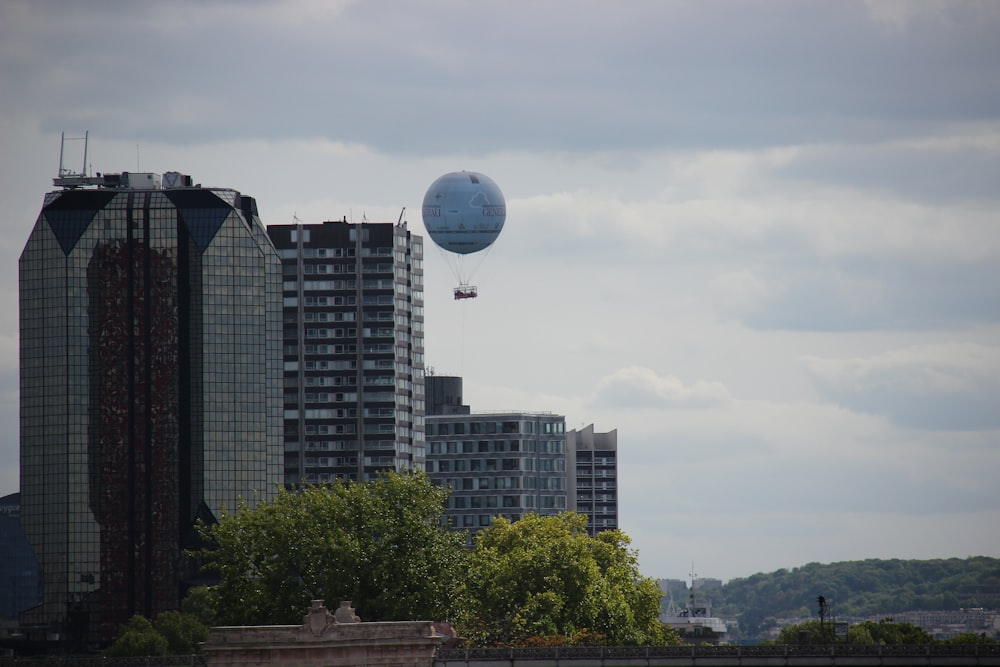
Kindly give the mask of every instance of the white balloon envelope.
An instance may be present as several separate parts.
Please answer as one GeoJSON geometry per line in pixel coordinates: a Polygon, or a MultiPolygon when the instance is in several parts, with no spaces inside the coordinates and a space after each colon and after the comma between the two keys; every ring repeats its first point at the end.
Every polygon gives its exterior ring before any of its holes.
{"type": "Polygon", "coordinates": [[[445,174],[434,181],[427,191],[423,201],[422,214],[424,225],[432,241],[446,253],[446,258],[460,284],[455,290],[455,299],[474,298],[477,294],[476,287],[468,285],[472,274],[481,262],[482,255],[473,263],[465,257],[489,249],[501,232],[506,218],[506,205],[502,192],[494,181],[481,173],[462,171],[445,174]]]}
{"type": "Polygon", "coordinates": [[[506,218],[506,207],[503,195],[496,183],[481,173],[461,171],[446,174],[435,180],[424,196],[422,213],[424,224],[433,242],[446,251],[464,255],[477,252],[490,246],[500,234],[506,218]]]}

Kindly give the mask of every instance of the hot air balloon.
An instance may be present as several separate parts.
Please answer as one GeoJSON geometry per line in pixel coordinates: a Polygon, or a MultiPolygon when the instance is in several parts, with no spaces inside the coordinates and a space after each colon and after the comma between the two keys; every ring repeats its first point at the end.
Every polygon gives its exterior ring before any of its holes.
{"type": "Polygon", "coordinates": [[[442,251],[459,283],[453,292],[456,300],[477,297],[477,288],[468,283],[502,230],[506,216],[506,206],[502,192],[493,180],[481,173],[461,171],[446,174],[434,181],[425,194],[422,211],[423,222],[431,239],[442,251]]]}

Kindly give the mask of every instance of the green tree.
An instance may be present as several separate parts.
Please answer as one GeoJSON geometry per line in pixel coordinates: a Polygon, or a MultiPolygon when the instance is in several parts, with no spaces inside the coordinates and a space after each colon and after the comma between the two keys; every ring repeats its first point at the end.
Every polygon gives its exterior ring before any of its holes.
{"type": "Polygon", "coordinates": [[[110,647],[105,651],[105,655],[113,657],[148,656],[159,656],[166,655],[168,651],[168,641],[162,634],[155,629],[149,620],[136,614],[123,626],[121,632],[110,647]]]}
{"type": "Polygon", "coordinates": [[[822,624],[817,620],[810,620],[799,624],[795,624],[782,627],[778,636],[773,643],[778,644],[827,644],[835,642],[834,629],[831,623],[822,624]]]}
{"type": "Polygon", "coordinates": [[[536,643],[543,637],[547,643],[558,643],[553,637],[571,638],[586,636],[591,643],[598,637],[610,645],[663,643],[677,636],[668,634],[658,620],[660,592],[654,580],[639,576],[636,552],[629,548],[630,539],[621,531],[607,531],[592,539],[586,532],[586,515],[564,513],[557,516],[542,517],[530,514],[515,522],[498,517],[491,526],[478,532],[472,554],[467,585],[469,612],[461,626],[462,633],[476,643],[487,645],[536,643]]]}
{"type": "MultiPolygon", "coordinates": [[[[933,637],[922,629],[909,623],[897,623],[888,618],[877,621],[866,621],[852,625],[848,630],[846,642],[851,644],[914,645],[935,643],[933,637]]],[[[828,622],[821,625],[818,620],[810,620],[803,623],[783,627],[773,644],[827,644],[845,640],[835,639],[832,624],[828,622]]]]}
{"type": "Polygon", "coordinates": [[[312,599],[325,599],[332,607],[342,600],[352,600],[360,617],[368,621],[405,620],[452,620],[461,608],[461,585],[465,570],[464,536],[442,527],[447,491],[433,485],[425,474],[387,474],[371,482],[310,486],[291,492],[283,490],[272,500],[260,503],[252,510],[242,503],[233,514],[223,514],[218,524],[203,529],[203,537],[213,546],[200,552],[207,570],[218,572],[222,580],[214,589],[217,623],[237,625],[299,623],[312,599]]]}
{"type": "Polygon", "coordinates": [[[848,633],[848,640],[852,643],[860,643],[891,645],[913,645],[934,643],[934,637],[918,626],[905,622],[895,622],[891,619],[884,618],[877,621],[865,621],[851,626],[848,633]],[[865,641],[869,636],[872,641],[865,641]]]}
{"type": "Polygon", "coordinates": [[[155,630],[161,634],[167,642],[167,652],[171,655],[189,655],[200,652],[199,644],[207,639],[209,629],[193,615],[177,611],[164,611],[157,616],[154,624],[155,630]]]}
{"type": "Polygon", "coordinates": [[[203,626],[210,627],[216,625],[215,618],[215,609],[218,604],[218,598],[216,589],[206,586],[191,588],[181,602],[181,611],[196,618],[203,626]]]}

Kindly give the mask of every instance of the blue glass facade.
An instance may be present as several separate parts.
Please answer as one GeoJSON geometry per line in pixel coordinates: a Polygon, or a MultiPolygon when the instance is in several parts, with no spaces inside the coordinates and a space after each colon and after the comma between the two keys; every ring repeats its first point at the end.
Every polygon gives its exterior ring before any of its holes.
{"type": "Polygon", "coordinates": [[[20,612],[35,606],[41,602],[41,583],[39,565],[20,524],[20,505],[19,494],[13,493],[0,499],[0,619],[15,620],[20,612]]]}

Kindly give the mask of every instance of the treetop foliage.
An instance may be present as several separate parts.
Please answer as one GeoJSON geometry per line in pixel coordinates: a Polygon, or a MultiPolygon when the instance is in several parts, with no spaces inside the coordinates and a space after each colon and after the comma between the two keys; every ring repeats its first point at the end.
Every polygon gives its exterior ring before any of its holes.
{"type": "Polygon", "coordinates": [[[188,655],[198,652],[200,643],[206,640],[208,633],[208,628],[197,620],[193,615],[176,611],[167,611],[159,614],[154,623],[139,615],[133,616],[122,628],[117,638],[105,652],[109,657],[188,655]]]}
{"type": "Polygon", "coordinates": [[[477,534],[467,579],[468,613],[464,629],[475,642],[485,645],[530,643],[531,638],[578,637],[585,634],[590,642],[598,635],[607,644],[660,644],[669,640],[658,620],[660,594],[656,581],[639,575],[636,551],[629,548],[630,539],[621,531],[606,531],[593,538],[586,531],[586,515],[564,513],[557,516],[527,515],[515,522],[500,518],[477,534]]]}
{"type": "Polygon", "coordinates": [[[465,556],[463,535],[440,528],[448,492],[433,485],[424,474],[387,474],[372,482],[308,486],[292,492],[281,490],[273,500],[260,503],[252,510],[242,503],[233,514],[224,514],[217,524],[203,528],[203,536],[212,546],[200,552],[207,570],[219,573],[222,581],[214,587],[216,623],[238,625],[299,623],[312,599],[323,599],[332,604],[351,599],[361,619],[368,621],[416,619],[448,620],[454,618],[461,596],[465,556]]]}
{"type": "Polygon", "coordinates": [[[846,637],[836,637],[831,623],[812,620],[782,628],[777,638],[767,644],[821,644],[844,643],[855,645],[918,645],[941,644],[997,644],[996,640],[973,633],[968,633],[943,640],[935,640],[932,635],[920,627],[907,622],[896,622],[889,618],[884,618],[877,621],[870,620],[853,624],[849,627],[846,637]]]}

